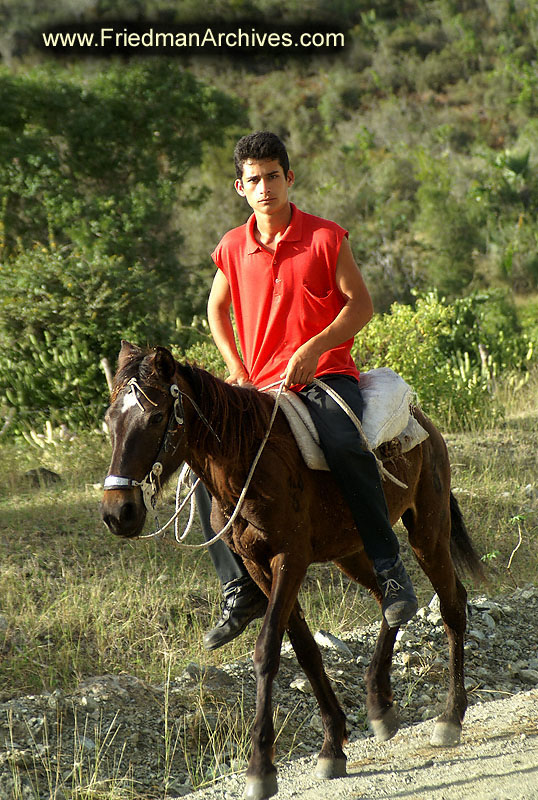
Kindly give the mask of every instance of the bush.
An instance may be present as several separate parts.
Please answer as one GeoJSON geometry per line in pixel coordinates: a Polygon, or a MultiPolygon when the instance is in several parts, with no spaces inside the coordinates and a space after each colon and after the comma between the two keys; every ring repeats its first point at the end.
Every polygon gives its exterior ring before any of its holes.
{"type": "Polygon", "coordinates": [[[394,369],[413,387],[424,410],[442,427],[454,429],[486,425],[502,413],[493,393],[497,377],[526,367],[532,357],[532,347],[529,338],[520,331],[515,311],[504,293],[496,291],[488,293],[476,293],[449,305],[434,292],[417,298],[415,306],[394,304],[389,314],[376,316],[357,338],[353,354],[362,370],[385,366],[394,369]]]}
{"type": "Polygon", "coordinates": [[[189,224],[180,214],[199,206],[207,190],[199,178],[185,189],[185,177],[201,166],[208,147],[225,142],[228,131],[243,119],[237,102],[198,80],[174,60],[142,59],[126,63],[111,62],[95,70],[44,65],[14,73],[0,68],[0,274],[2,289],[0,300],[0,396],[17,412],[15,428],[38,427],[46,420],[78,426],[99,420],[106,402],[106,383],[98,365],[103,356],[114,362],[122,337],[141,343],[170,342],[176,316],[191,318],[201,300],[181,251],[182,229],[189,224]]]}
{"type": "MultiPolygon", "coordinates": [[[[538,349],[538,334],[535,322],[534,305],[525,310],[526,325],[522,330],[516,310],[508,294],[501,290],[477,292],[449,303],[434,292],[417,297],[414,305],[394,303],[389,313],[377,315],[357,337],[352,353],[361,371],[384,366],[394,369],[412,386],[422,407],[441,426],[450,429],[477,428],[489,425],[502,414],[495,390],[498,380],[517,375],[521,377],[536,359],[535,354],[538,349]]],[[[192,340],[188,348],[176,351],[176,358],[194,362],[220,377],[227,376],[225,365],[204,324],[190,328],[192,340]]]]}
{"type": "MultiPolygon", "coordinates": [[[[228,375],[228,371],[224,361],[209,332],[207,321],[203,320],[190,326],[190,334],[188,346],[182,348],[174,347],[172,349],[177,360],[190,363],[203,368],[210,372],[214,375],[223,379],[228,375]]],[[[185,333],[183,329],[182,334],[182,339],[185,340],[185,333]]]]}
{"type": "Polygon", "coordinates": [[[99,365],[102,356],[115,361],[121,338],[130,338],[141,343],[169,336],[155,318],[159,295],[151,273],[138,264],[127,267],[122,258],[107,256],[88,257],[76,252],[65,252],[61,249],[37,246],[31,251],[24,251],[14,260],[1,263],[2,293],[0,300],[0,393],[17,412],[17,428],[38,427],[47,419],[56,424],[62,422],[72,426],[92,424],[101,417],[107,401],[107,386],[99,365]]]}

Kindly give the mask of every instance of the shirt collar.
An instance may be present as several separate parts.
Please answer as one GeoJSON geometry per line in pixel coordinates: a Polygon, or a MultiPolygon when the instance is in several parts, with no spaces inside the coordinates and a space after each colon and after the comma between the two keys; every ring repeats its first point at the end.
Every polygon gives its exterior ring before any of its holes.
{"type": "MultiPolygon", "coordinates": [[[[295,241],[299,241],[302,237],[303,217],[303,213],[296,207],[294,203],[290,203],[292,214],[289,224],[284,233],[280,241],[284,241],[288,242],[295,241]]],[[[246,224],[247,249],[247,253],[251,254],[264,249],[255,239],[254,232],[256,221],[255,214],[252,214],[246,224]]]]}

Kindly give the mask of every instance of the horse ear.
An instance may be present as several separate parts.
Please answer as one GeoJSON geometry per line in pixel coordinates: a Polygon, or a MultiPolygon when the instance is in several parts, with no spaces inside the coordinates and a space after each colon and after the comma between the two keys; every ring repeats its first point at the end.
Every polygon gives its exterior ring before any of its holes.
{"type": "Polygon", "coordinates": [[[125,340],[121,340],[121,347],[118,358],[118,369],[121,369],[128,361],[142,353],[142,349],[130,343],[125,340]]]}
{"type": "Polygon", "coordinates": [[[165,348],[160,346],[155,348],[154,365],[155,371],[166,381],[171,382],[176,371],[176,363],[171,353],[165,348]]]}

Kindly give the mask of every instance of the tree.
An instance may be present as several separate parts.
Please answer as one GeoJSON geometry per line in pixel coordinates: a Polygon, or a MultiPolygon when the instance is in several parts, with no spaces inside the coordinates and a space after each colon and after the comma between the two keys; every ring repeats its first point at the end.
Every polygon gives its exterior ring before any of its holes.
{"type": "Polygon", "coordinates": [[[102,402],[102,386],[96,385],[94,368],[103,355],[114,359],[121,336],[153,341],[171,338],[177,316],[193,316],[181,287],[188,288],[190,277],[181,262],[181,208],[196,205],[205,194],[201,182],[191,181],[187,195],[182,190],[187,175],[201,164],[205,148],[223,139],[242,114],[236,103],[222,93],[204,85],[175,63],[157,59],[126,64],[112,64],[95,72],[46,66],[15,76],[4,69],[0,74],[0,190],[0,267],[4,289],[0,307],[0,389],[9,392],[9,401],[18,407],[51,408],[79,402],[71,418],[84,418],[89,405],[102,402]],[[50,355],[79,347],[77,374],[53,384],[63,362],[50,355]],[[25,391],[31,375],[39,390],[25,391]]]}

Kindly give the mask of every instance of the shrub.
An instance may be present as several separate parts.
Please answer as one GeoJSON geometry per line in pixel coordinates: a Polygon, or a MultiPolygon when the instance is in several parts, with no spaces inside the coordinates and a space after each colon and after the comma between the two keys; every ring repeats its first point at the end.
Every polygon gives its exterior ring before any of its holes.
{"type": "MultiPolygon", "coordinates": [[[[361,371],[387,365],[399,373],[413,388],[422,407],[438,423],[446,428],[457,429],[482,427],[494,421],[502,412],[495,393],[496,382],[501,378],[524,373],[535,357],[538,341],[535,323],[530,325],[534,306],[526,310],[527,324],[523,330],[509,295],[500,289],[487,292],[477,292],[448,304],[445,299],[432,292],[417,297],[414,305],[394,303],[389,313],[375,315],[372,321],[356,338],[353,354],[361,371]]],[[[191,328],[193,341],[186,350],[175,352],[178,358],[192,361],[223,378],[227,373],[220,354],[204,327],[191,328]]]]}
{"type": "Polygon", "coordinates": [[[515,312],[504,293],[498,292],[476,293],[449,305],[434,292],[417,298],[415,306],[394,304],[389,314],[376,316],[356,340],[354,355],[362,370],[388,365],[397,372],[413,387],[424,410],[442,426],[455,429],[485,425],[501,413],[494,392],[495,380],[499,375],[525,368],[532,356],[529,338],[520,331],[515,312]]]}
{"type": "Polygon", "coordinates": [[[159,296],[151,273],[138,264],[127,266],[122,258],[107,256],[88,257],[76,252],[66,253],[61,249],[37,246],[31,251],[24,251],[14,260],[1,263],[2,293],[0,300],[0,393],[17,412],[17,428],[38,427],[47,419],[72,426],[93,424],[101,416],[107,400],[107,386],[99,365],[102,356],[114,361],[122,338],[130,338],[141,343],[165,336],[165,330],[156,320],[154,312],[159,296]]]}

